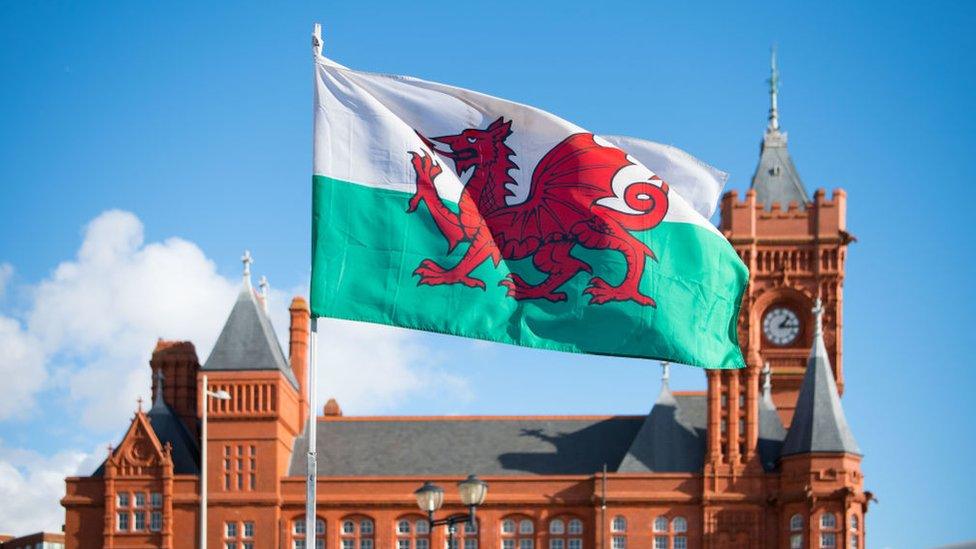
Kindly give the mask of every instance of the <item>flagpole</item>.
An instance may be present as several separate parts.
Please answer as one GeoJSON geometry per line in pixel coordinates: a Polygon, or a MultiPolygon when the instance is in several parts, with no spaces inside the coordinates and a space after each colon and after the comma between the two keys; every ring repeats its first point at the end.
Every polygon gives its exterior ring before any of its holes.
{"type": "MultiPolygon", "coordinates": [[[[316,549],[316,494],[317,472],[317,417],[316,394],[317,350],[318,327],[317,318],[313,315],[310,320],[311,326],[307,380],[307,400],[309,408],[307,424],[308,432],[306,506],[306,548],[311,549],[316,549]]],[[[313,27],[312,39],[313,65],[321,54],[322,47],[321,28],[320,23],[315,23],[313,27]]]]}

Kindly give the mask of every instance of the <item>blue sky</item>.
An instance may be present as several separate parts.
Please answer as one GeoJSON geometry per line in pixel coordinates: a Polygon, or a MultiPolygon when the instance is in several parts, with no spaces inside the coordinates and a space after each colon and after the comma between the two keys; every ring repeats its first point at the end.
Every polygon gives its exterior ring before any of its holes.
{"type": "MultiPolygon", "coordinates": [[[[973,388],[974,233],[969,219],[974,178],[967,162],[976,143],[976,41],[974,7],[964,2],[922,3],[568,3],[470,3],[230,3],[217,7],[179,1],[156,7],[141,3],[17,3],[6,6],[0,20],[0,299],[0,346],[23,361],[3,373],[23,398],[0,415],[0,474],[32,487],[54,472],[92,463],[95,449],[120,436],[138,390],[122,396],[131,404],[122,413],[101,394],[148,387],[147,357],[156,336],[215,338],[239,274],[241,250],[251,248],[257,274],[267,274],[282,301],[308,282],[311,70],[308,34],[313,20],[324,23],[325,54],[353,68],[417,75],[536,105],[599,133],[633,135],[676,145],[731,173],[729,188],[745,189],[755,167],[767,108],[768,48],[778,43],[782,78],[780,113],[794,159],[809,189],[843,187],[849,194],[848,225],[859,241],[850,249],[845,297],[845,409],[864,456],[865,486],[879,497],[867,518],[872,547],[920,547],[976,538],[968,499],[976,488],[971,469],[976,429],[963,408],[973,388]],[[112,324],[115,308],[96,313],[119,296],[130,296],[132,321],[112,324]],[[183,330],[186,309],[206,303],[208,319],[183,330]],[[125,280],[146,281],[134,290],[125,280]]],[[[346,380],[336,373],[336,394],[347,394],[346,411],[394,413],[645,413],[658,392],[660,371],[654,363],[547,353],[422,334],[384,333],[393,343],[382,358],[403,377],[380,393],[370,392],[370,379],[346,380]]],[[[676,389],[704,389],[702,372],[683,367],[672,375],[676,389]]],[[[0,531],[16,529],[14,510],[0,508],[0,531]]],[[[355,342],[371,338],[343,325],[333,335],[355,342]]],[[[337,363],[359,356],[348,346],[330,357],[337,363]]],[[[37,505],[50,507],[51,494],[37,490],[37,505]]]]}

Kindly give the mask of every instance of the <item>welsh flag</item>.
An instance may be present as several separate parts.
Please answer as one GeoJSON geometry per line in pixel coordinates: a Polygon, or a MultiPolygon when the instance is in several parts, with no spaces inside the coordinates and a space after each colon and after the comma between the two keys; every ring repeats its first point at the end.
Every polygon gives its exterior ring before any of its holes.
{"type": "Polygon", "coordinates": [[[313,315],[393,325],[551,350],[661,359],[710,368],[743,367],[735,323],[749,273],[727,240],[709,223],[726,176],[678,149],[630,138],[601,137],[540,109],[467,90],[413,78],[354,71],[318,55],[315,73],[315,103],[311,307],[313,315]]]}

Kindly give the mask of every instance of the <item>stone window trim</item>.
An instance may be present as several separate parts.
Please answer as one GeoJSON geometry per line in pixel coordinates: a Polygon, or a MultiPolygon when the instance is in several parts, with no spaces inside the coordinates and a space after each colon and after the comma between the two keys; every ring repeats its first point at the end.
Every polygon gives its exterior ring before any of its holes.
{"type": "Polygon", "coordinates": [[[351,514],[340,519],[339,524],[340,547],[353,547],[356,549],[375,549],[375,540],[376,524],[375,519],[367,515],[361,514],[351,514]]]}

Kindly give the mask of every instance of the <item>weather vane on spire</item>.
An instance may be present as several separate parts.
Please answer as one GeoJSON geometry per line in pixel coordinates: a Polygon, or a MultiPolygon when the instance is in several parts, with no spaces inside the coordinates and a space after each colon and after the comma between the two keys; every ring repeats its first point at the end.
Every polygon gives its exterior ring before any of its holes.
{"type": "Polygon", "coordinates": [[[250,287],[250,266],[253,261],[249,250],[245,250],[241,260],[243,264],[243,278],[245,283],[250,287]]]}
{"type": "Polygon", "coordinates": [[[669,383],[670,373],[670,362],[666,361],[661,361],[662,373],[662,383],[669,383]]]}
{"type": "Polygon", "coordinates": [[[268,313],[269,283],[266,276],[262,275],[259,280],[259,287],[262,300],[263,307],[265,312],[268,313]]]}
{"type": "Polygon", "coordinates": [[[815,331],[814,336],[817,337],[821,336],[823,332],[823,319],[824,307],[823,309],[821,298],[817,297],[812,311],[815,316],[815,331]]]}
{"type": "Polygon", "coordinates": [[[769,120],[768,131],[779,131],[778,112],[778,98],[779,76],[776,59],[776,46],[771,47],[771,61],[770,65],[771,73],[770,77],[767,81],[769,85],[770,101],[769,120]]]}

